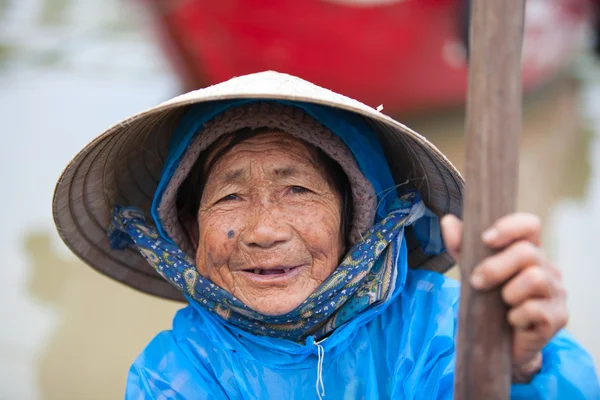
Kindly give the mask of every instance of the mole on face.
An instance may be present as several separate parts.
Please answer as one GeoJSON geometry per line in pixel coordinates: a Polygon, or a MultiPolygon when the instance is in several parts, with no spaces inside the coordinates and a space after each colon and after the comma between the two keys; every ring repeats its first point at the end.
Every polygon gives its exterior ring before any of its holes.
{"type": "Polygon", "coordinates": [[[227,237],[230,239],[234,237],[235,233],[233,230],[229,230],[227,234],[227,237]]]}

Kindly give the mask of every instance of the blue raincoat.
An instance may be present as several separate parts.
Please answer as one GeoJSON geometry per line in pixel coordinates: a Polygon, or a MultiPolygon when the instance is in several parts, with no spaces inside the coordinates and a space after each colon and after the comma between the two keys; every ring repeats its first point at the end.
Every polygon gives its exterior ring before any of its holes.
{"type": "MultiPolygon", "coordinates": [[[[172,330],[159,333],[130,368],[125,399],[318,399],[318,391],[324,389],[325,399],[452,399],[459,285],[456,281],[434,272],[419,270],[408,270],[404,288],[385,304],[366,311],[319,343],[310,336],[305,344],[252,335],[229,324],[198,306],[190,305],[176,313],[172,330]]],[[[598,380],[590,355],[563,330],[543,349],[543,368],[528,385],[512,385],[511,399],[600,399],[598,380]]]]}
{"type": "MultiPolygon", "coordinates": [[[[132,365],[127,382],[126,399],[319,399],[452,399],[459,291],[459,283],[436,272],[408,269],[406,244],[403,239],[399,259],[404,261],[398,267],[398,281],[391,296],[382,304],[366,309],[319,342],[309,336],[304,345],[283,339],[254,335],[231,324],[192,301],[175,316],[172,329],[158,334],[132,365]]],[[[561,331],[543,350],[543,368],[529,384],[512,386],[511,395],[512,399],[600,399],[598,379],[590,356],[568,333],[561,331]]],[[[359,132],[350,138],[342,135],[356,127],[359,122],[336,117],[331,110],[325,113],[319,106],[299,105],[344,139],[353,152],[362,170],[377,190],[394,185],[385,163],[379,147],[359,132]],[[378,186],[383,170],[384,184],[378,186]]],[[[199,105],[204,120],[185,118],[175,136],[157,194],[175,169],[178,159],[201,123],[231,105],[222,103],[215,105],[199,105]]],[[[415,227],[416,236],[421,229],[415,227]]]]}

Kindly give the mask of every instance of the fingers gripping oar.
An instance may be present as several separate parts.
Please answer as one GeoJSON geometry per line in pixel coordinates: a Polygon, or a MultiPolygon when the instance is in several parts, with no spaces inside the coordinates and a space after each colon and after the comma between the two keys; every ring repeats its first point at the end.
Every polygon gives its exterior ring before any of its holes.
{"type": "Polygon", "coordinates": [[[511,331],[506,319],[506,308],[502,301],[499,289],[489,292],[480,292],[470,287],[468,280],[474,267],[492,253],[481,242],[481,233],[500,217],[515,210],[518,168],[518,141],[521,129],[522,92],[521,87],[521,55],[524,19],[524,0],[472,0],[469,46],[469,83],[467,103],[467,133],[466,192],[464,204],[464,231],[461,259],[463,282],[461,291],[460,312],[454,398],[458,400],[475,399],[508,399],[511,380],[511,331]]]}

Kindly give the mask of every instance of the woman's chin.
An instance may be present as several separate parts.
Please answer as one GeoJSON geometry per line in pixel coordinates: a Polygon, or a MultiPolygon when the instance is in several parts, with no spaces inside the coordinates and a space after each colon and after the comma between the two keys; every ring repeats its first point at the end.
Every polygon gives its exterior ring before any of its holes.
{"type": "Polygon", "coordinates": [[[273,293],[271,294],[266,294],[260,297],[256,297],[248,301],[247,305],[254,310],[264,315],[275,316],[287,314],[297,308],[308,296],[299,296],[296,294],[290,297],[289,294],[281,293],[283,294],[277,294],[273,293]]]}
{"type": "Polygon", "coordinates": [[[318,282],[310,278],[310,266],[302,266],[294,269],[287,274],[275,275],[259,275],[246,271],[241,271],[234,273],[237,290],[233,293],[248,306],[259,313],[272,316],[282,315],[294,310],[316,290],[318,286],[318,282]]]}

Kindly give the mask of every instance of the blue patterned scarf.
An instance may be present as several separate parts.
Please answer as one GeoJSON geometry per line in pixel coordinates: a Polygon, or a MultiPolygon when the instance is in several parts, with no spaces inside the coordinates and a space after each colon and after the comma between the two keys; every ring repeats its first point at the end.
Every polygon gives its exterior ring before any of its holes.
{"type": "Polygon", "coordinates": [[[193,301],[232,324],[254,334],[281,338],[300,342],[310,335],[315,336],[317,340],[326,336],[367,308],[385,302],[396,288],[396,281],[399,274],[405,274],[408,267],[406,257],[399,257],[404,238],[404,228],[416,221],[433,217],[424,205],[418,192],[412,191],[390,203],[388,215],[364,234],[362,240],[351,248],[338,267],[320,287],[294,310],[283,315],[269,316],[256,312],[226,291],[198,273],[194,261],[175,245],[163,239],[157,231],[147,223],[144,215],[136,208],[115,206],[109,236],[113,248],[134,247],[142,254],[158,273],[193,301]]]}

